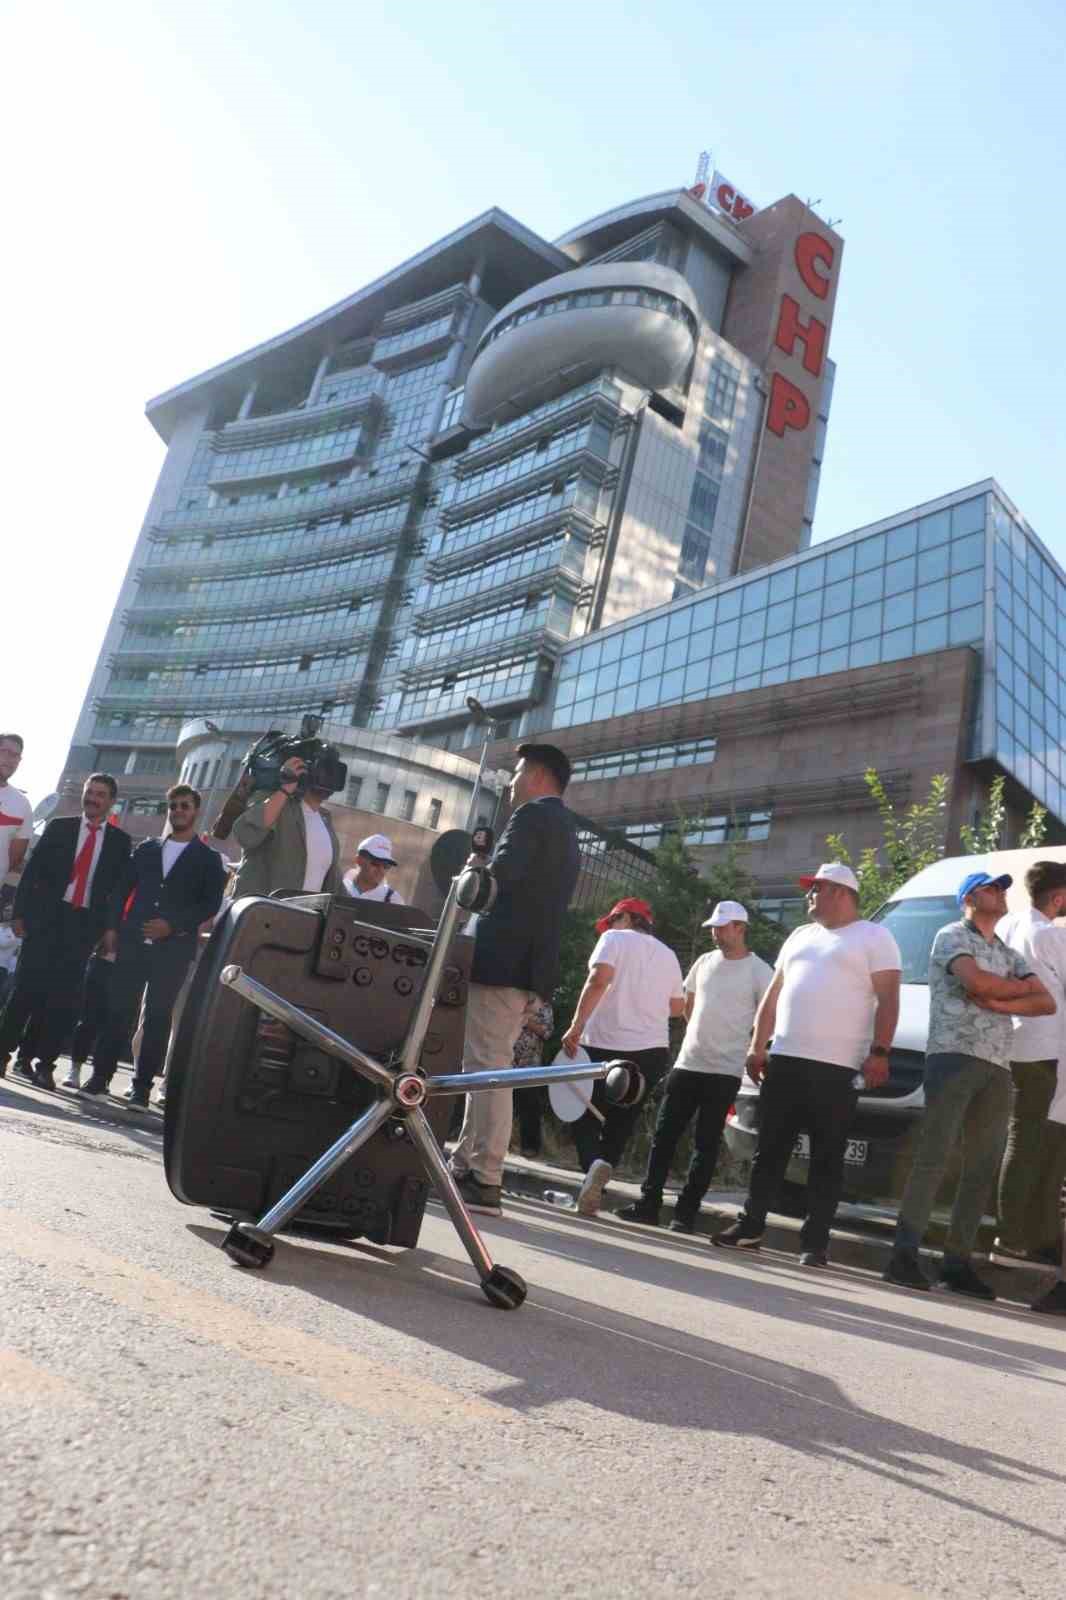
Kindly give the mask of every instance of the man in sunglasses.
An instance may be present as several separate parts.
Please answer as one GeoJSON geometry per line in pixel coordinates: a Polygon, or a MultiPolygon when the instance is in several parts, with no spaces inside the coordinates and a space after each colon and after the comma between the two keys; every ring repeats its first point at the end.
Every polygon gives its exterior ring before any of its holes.
{"type": "Polygon", "coordinates": [[[169,828],[165,837],[144,840],[134,851],[109,909],[108,930],[101,941],[103,953],[117,951],[107,1021],[93,1059],[93,1075],[80,1092],[91,1095],[106,1094],[119,1057],[131,1034],[143,996],[145,1002],[143,1037],[129,1100],[134,1106],[147,1107],[152,1083],[164,1066],[174,1006],[196,951],[197,932],[201,924],[215,916],[221,904],[226,875],[221,856],[196,835],[202,796],[187,784],[177,784],[167,792],[169,828]]]}

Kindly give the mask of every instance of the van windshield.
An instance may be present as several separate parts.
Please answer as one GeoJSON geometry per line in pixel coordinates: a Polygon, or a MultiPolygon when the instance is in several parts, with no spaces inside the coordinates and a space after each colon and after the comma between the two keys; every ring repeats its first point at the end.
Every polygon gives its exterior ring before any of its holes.
{"type": "Polygon", "coordinates": [[[935,934],[947,924],[958,919],[960,915],[956,899],[952,896],[933,896],[902,899],[886,903],[871,919],[886,926],[896,939],[902,958],[902,983],[927,985],[929,957],[935,934]]]}

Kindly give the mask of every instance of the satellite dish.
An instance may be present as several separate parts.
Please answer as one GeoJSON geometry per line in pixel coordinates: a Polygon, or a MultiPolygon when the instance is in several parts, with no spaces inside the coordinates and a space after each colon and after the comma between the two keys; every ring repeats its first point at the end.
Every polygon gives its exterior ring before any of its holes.
{"type": "Polygon", "coordinates": [[[35,806],[32,814],[34,823],[45,822],[52,816],[59,802],[59,793],[50,793],[35,806]]]}
{"type": "Polygon", "coordinates": [[[431,873],[438,889],[446,894],[454,877],[461,871],[471,851],[471,835],[462,829],[452,829],[441,834],[433,845],[429,858],[431,873]]]}

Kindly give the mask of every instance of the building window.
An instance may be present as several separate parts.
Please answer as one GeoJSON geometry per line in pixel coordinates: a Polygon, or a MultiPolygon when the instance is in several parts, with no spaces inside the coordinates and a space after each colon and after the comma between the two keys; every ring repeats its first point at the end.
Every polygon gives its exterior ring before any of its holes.
{"type": "Polygon", "coordinates": [[[346,792],[346,803],[351,806],[358,806],[363,780],[362,776],[350,776],[348,780],[346,792]]]}
{"type": "Polygon", "coordinates": [[[442,810],[442,801],[437,798],[433,798],[430,802],[428,820],[428,825],[430,829],[437,830],[439,826],[442,810]]]}
{"type": "Polygon", "coordinates": [[[716,739],[702,738],[682,742],[662,744],[635,749],[607,752],[574,762],[572,768],[572,780],[577,781],[590,781],[649,772],[671,770],[677,767],[712,762],[716,752],[716,739]]]}
{"type": "Polygon", "coordinates": [[[415,791],[405,790],[400,814],[402,819],[408,821],[413,821],[417,799],[417,794],[415,791]]]}
{"type": "Polygon", "coordinates": [[[387,808],[390,790],[390,786],[386,783],[380,782],[377,785],[377,791],[375,809],[379,812],[385,812],[387,808]]]}

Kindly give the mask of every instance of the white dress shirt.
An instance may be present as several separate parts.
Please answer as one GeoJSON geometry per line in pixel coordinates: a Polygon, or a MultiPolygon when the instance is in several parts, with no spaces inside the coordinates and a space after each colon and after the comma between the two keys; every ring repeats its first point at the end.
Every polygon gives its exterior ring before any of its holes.
{"type": "MultiPolygon", "coordinates": [[[[93,855],[86,880],[82,905],[87,908],[90,904],[93,881],[102,850],[105,829],[108,825],[105,819],[98,827],[94,843],[93,855]]],[[[74,864],[78,860],[83,846],[90,833],[89,825],[83,815],[81,819],[71,869],[71,878],[64,895],[64,900],[68,903],[73,903],[74,887],[74,864]]]]}

